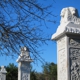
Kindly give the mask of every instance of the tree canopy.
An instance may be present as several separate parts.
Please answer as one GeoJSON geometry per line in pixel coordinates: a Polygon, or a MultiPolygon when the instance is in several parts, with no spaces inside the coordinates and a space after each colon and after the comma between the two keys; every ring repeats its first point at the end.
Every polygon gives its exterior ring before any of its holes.
{"type": "Polygon", "coordinates": [[[43,72],[45,79],[46,80],[57,80],[57,64],[53,63],[49,63],[47,62],[41,67],[43,68],[43,72]]]}
{"type": "Polygon", "coordinates": [[[7,72],[6,79],[7,80],[18,80],[18,70],[17,66],[16,66],[12,63],[11,63],[7,66],[6,67],[7,72]]]}
{"type": "MultiPolygon", "coordinates": [[[[50,20],[49,16],[50,17],[54,17],[54,16],[49,9],[50,9],[51,5],[46,5],[42,4],[41,4],[39,0],[0,0],[0,54],[10,56],[14,56],[15,54],[19,54],[19,49],[23,46],[25,46],[29,48],[29,50],[34,58],[36,61],[36,59],[43,60],[40,56],[39,51],[38,51],[40,46],[43,44],[45,44],[49,39],[49,37],[45,35],[41,29],[41,27],[46,26],[46,22],[48,21],[49,22],[54,22],[54,20],[50,20]]],[[[46,4],[46,1],[44,0],[42,1],[45,1],[45,4],[46,4]]]]}

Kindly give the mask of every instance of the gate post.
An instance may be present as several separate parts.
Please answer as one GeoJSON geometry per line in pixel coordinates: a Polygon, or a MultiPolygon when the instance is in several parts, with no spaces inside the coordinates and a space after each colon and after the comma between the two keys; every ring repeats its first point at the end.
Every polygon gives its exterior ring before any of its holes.
{"type": "Polygon", "coordinates": [[[22,49],[21,47],[21,53],[17,60],[18,64],[18,80],[30,80],[30,63],[33,61],[30,57],[29,51],[27,47],[23,47],[22,49]]]}
{"type": "Polygon", "coordinates": [[[5,68],[3,67],[5,66],[1,66],[0,76],[0,80],[6,80],[6,74],[7,72],[5,68]]]}
{"type": "Polygon", "coordinates": [[[80,80],[80,18],[78,16],[77,10],[73,7],[66,7],[68,8],[63,8],[61,12],[61,19],[60,24],[55,34],[52,35],[52,40],[56,40],[57,42],[57,60],[58,68],[57,66],[58,70],[58,80],[80,80]]]}

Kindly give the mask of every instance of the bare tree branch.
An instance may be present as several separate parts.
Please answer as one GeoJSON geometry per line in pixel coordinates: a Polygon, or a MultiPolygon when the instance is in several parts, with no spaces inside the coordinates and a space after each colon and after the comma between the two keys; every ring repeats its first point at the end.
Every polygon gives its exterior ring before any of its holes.
{"type": "Polygon", "coordinates": [[[29,49],[32,56],[34,56],[34,59],[37,59],[41,61],[41,62],[45,60],[40,56],[39,46],[40,47],[42,46],[40,45],[46,44],[47,41],[49,41],[49,37],[45,37],[47,36],[43,33],[43,30],[41,30],[41,26],[45,25],[46,27],[46,21],[54,22],[54,19],[53,21],[48,19],[47,17],[50,16],[54,17],[54,15],[50,12],[48,12],[48,8],[52,7],[50,6],[51,5],[47,6],[44,7],[37,3],[38,0],[0,0],[0,54],[10,56],[10,55],[13,56],[17,54],[19,55],[20,54],[19,52],[19,48],[20,50],[21,46],[27,46],[29,49]]]}

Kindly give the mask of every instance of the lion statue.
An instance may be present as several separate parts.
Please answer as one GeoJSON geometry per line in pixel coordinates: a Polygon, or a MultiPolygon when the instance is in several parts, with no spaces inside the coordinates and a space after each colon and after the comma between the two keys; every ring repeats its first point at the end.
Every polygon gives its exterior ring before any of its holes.
{"type": "Polygon", "coordinates": [[[60,24],[70,22],[72,22],[76,24],[80,24],[80,21],[77,9],[76,9],[73,7],[66,7],[68,8],[63,8],[60,15],[61,17],[61,19],[60,24]]]}
{"type": "Polygon", "coordinates": [[[21,55],[24,56],[22,55],[27,56],[29,57],[30,56],[29,53],[29,49],[26,47],[22,47],[21,50],[21,55]]]}

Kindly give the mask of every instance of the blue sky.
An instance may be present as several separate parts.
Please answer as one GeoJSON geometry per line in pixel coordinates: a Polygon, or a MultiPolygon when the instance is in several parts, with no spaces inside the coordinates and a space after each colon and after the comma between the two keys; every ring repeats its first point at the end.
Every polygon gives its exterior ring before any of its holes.
{"type": "MultiPolygon", "coordinates": [[[[54,34],[55,33],[60,21],[60,13],[62,9],[62,8],[69,7],[76,7],[74,8],[78,9],[79,15],[80,13],[80,0],[55,0],[55,2],[52,1],[54,0],[48,0],[45,2],[45,6],[47,4],[53,4],[53,6],[51,10],[54,14],[55,15],[57,15],[57,17],[53,19],[57,21],[57,23],[56,24],[52,23],[48,24],[49,28],[47,31],[50,35],[54,34]]],[[[49,45],[44,45],[42,46],[43,50],[43,54],[41,54],[42,58],[43,58],[46,60],[44,61],[57,63],[57,55],[56,42],[54,41],[52,41],[47,44],[49,45]]],[[[16,62],[17,57],[16,56],[13,60],[11,57],[1,56],[0,57],[0,66],[3,65],[5,66],[9,64],[10,63],[15,63],[13,64],[18,65],[16,62]]],[[[41,64],[42,65],[39,61],[36,66],[36,64],[33,64],[33,67],[36,71],[41,72],[42,70],[41,64]]],[[[42,1],[44,0],[39,0],[42,1]]]]}

